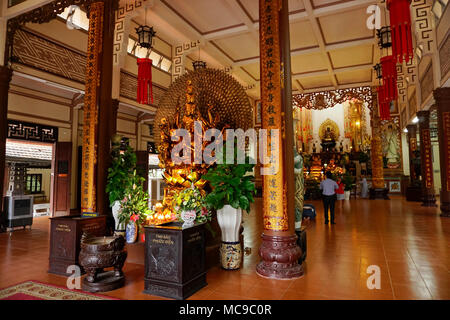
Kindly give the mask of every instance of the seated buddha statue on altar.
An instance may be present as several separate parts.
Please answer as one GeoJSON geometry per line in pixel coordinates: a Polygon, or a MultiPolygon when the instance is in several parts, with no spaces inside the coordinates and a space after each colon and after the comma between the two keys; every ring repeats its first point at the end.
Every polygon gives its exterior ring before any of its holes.
{"type": "Polygon", "coordinates": [[[334,147],[335,149],[336,143],[335,139],[336,139],[335,135],[331,129],[330,127],[327,127],[323,135],[322,143],[321,144],[324,152],[331,152],[334,147]]]}

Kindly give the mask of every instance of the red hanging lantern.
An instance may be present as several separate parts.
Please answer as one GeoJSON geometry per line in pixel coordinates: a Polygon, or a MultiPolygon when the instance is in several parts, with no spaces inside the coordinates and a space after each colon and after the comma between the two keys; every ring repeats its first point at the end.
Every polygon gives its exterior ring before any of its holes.
{"type": "Polygon", "coordinates": [[[386,95],[385,86],[383,85],[378,87],[377,88],[378,95],[379,109],[379,115],[381,120],[389,120],[390,118],[390,111],[389,104],[391,103],[386,101],[386,95]]]}
{"type": "Polygon", "coordinates": [[[405,60],[407,63],[413,56],[412,40],[411,25],[410,0],[387,0],[386,2],[390,15],[390,23],[392,43],[392,52],[395,62],[401,63],[405,60]]]}
{"type": "Polygon", "coordinates": [[[386,89],[384,85],[383,86],[379,86],[377,89],[378,93],[378,101],[380,108],[380,119],[383,120],[389,120],[391,117],[391,113],[389,107],[390,102],[386,100],[386,89]]]}
{"type": "Polygon", "coordinates": [[[398,98],[397,83],[397,77],[396,64],[393,56],[385,56],[380,59],[381,64],[382,68],[382,76],[385,89],[384,95],[385,97],[385,102],[389,102],[398,98]]]}
{"type": "Polygon", "coordinates": [[[138,69],[138,73],[137,96],[137,102],[143,104],[148,104],[149,101],[148,96],[150,93],[150,103],[153,103],[152,80],[152,60],[148,58],[137,58],[138,69]]]}

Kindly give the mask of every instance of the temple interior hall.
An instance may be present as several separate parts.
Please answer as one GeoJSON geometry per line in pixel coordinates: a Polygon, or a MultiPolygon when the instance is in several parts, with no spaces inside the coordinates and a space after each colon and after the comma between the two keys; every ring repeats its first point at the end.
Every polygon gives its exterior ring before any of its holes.
{"type": "Polygon", "coordinates": [[[1,0],[0,13],[0,300],[450,300],[450,7],[445,0],[1,0]]]}

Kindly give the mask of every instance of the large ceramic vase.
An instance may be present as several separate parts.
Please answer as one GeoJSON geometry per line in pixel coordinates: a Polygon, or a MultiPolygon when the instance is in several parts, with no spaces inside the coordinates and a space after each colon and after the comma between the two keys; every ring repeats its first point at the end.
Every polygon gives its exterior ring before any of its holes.
{"type": "Polygon", "coordinates": [[[120,236],[121,235],[125,237],[125,226],[119,222],[119,215],[122,208],[121,206],[121,202],[118,200],[116,200],[113,205],[112,207],[112,211],[113,217],[115,221],[115,232],[114,232],[116,236],[120,236]]]}
{"type": "Polygon", "coordinates": [[[126,242],[130,244],[136,242],[138,234],[138,227],[136,223],[137,222],[131,221],[127,224],[126,229],[126,242]]]}
{"type": "Polygon", "coordinates": [[[222,268],[228,270],[235,270],[240,268],[242,261],[242,250],[239,235],[242,219],[242,209],[236,209],[229,205],[225,205],[222,209],[217,210],[217,215],[218,223],[221,229],[221,239],[222,241],[220,249],[220,259],[222,268]]]}
{"type": "Polygon", "coordinates": [[[344,191],[344,199],[346,200],[350,200],[350,191],[344,191]]]}

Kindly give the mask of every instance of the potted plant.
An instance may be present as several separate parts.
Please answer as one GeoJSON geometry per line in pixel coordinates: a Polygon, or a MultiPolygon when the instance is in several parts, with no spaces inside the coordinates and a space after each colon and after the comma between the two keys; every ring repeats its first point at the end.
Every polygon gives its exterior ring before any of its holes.
{"type": "Polygon", "coordinates": [[[124,193],[124,197],[121,201],[121,210],[118,215],[119,223],[125,225],[126,225],[126,239],[127,243],[134,243],[137,238],[140,226],[143,225],[151,211],[148,207],[148,195],[143,188],[143,183],[145,179],[136,174],[136,170],[134,170],[131,179],[131,183],[126,186],[124,193]]]}
{"type": "Polygon", "coordinates": [[[206,196],[205,200],[208,208],[216,210],[218,221],[222,234],[222,242],[220,250],[221,254],[221,264],[224,269],[229,270],[239,269],[242,261],[242,250],[239,238],[239,233],[242,221],[242,210],[249,212],[251,203],[254,202],[253,196],[256,192],[255,186],[252,180],[254,175],[248,175],[254,168],[254,164],[248,164],[248,156],[245,164],[224,164],[218,164],[214,167],[210,167],[207,174],[202,177],[209,182],[213,190],[206,196]]]}
{"type": "Polygon", "coordinates": [[[126,189],[132,185],[132,179],[131,177],[136,167],[136,154],[130,146],[121,154],[120,145],[121,137],[118,135],[114,135],[112,139],[112,146],[111,155],[112,159],[110,168],[108,170],[107,183],[106,190],[109,194],[109,200],[115,222],[115,227],[116,233],[125,234],[125,225],[119,222],[119,216],[121,209],[121,202],[124,198],[126,189]]]}
{"type": "Polygon", "coordinates": [[[207,210],[205,202],[204,197],[200,191],[192,184],[191,188],[187,188],[180,192],[174,195],[173,200],[173,206],[175,210],[180,216],[184,223],[183,227],[192,226],[194,222],[201,223],[211,221],[211,213],[207,210]]]}
{"type": "Polygon", "coordinates": [[[350,193],[355,184],[354,185],[354,181],[353,177],[347,174],[345,176],[344,174],[342,181],[344,184],[344,194],[345,200],[349,200],[350,198],[350,193]]]}

